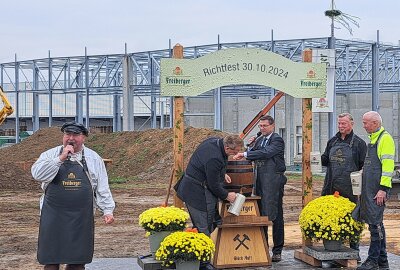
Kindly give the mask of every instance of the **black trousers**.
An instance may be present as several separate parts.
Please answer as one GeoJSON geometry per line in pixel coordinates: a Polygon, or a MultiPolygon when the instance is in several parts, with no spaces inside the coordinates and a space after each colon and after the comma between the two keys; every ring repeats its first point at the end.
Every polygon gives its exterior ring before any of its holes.
{"type": "MultiPolygon", "coordinates": [[[[206,211],[202,211],[197,209],[193,207],[188,204],[186,204],[193,226],[193,227],[197,228],[200,233],[204,233],[209,237],[214,230],[222,221],[217,208],[218,200],[210,191],[206,189],[205,191],[206,201],[206,211]]],[[[209,261],[200,261],[200,270],[212,269],[209,261]]]]}
{"type": "Polygon", "coordinates": [[[222,222],[217,208],[218,204],[218,198],[213,195],[208,189],[205,189],[206,206],[206,210],[202,211],[186,203],[187,208],[193,225],[193,227],[197,228],[199,232],[210,236],[211,234],[217,226],[219,224],[222,222]]]}
{"type": "MultiPolygon", "coordinates": [[[[83,264],[67,264],[65,270],[83,270],[85,269],[85,265],[83,264]]],[[[44,266],[44,270],[59,270],[60,266],[59,264],[49,264],[44,266]]]]}
{"type": "MultiPolygon", "coordinates": [[[[272,229],[273,243],[272,253],[275,254],[281,254],[283,249],[284,243],[284,227],[283,208],[283,204],[284,186],[281,187],[279,191],[279,195],[278,208],[276,219],[272,221],[273,223],[272,229]]],[[[268,227],[264,227],[265,235],[268,244],[268,227]]]]}

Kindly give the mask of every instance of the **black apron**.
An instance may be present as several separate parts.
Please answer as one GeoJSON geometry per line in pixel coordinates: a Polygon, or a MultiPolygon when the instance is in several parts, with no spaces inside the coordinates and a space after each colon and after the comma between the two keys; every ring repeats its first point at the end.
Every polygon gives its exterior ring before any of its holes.
{"type": "MultiPolygon", "coordinates": [[[[37,258],[40,264],[86,264],[92,261],[94,249],[94,231],[93,192],[91,184],[83,168],[78,162],[66,160],[61,166],[56,176],[46,189],[44,199],[40,220],[37,258]]],[[[85,165],[84,160],[84,155],[81,159],[85,165]]]]}
{"type": "Polygon", "coordinates": [[[280,193],[282,193],[287,180],[286,176],[282,173],[275,172],[276,166],[273,158],[268,158],[270,159],[259,161],[255,161],[256,165],[256,176],[255,195],[261,196],[260,211],[262,216],[268,216],[269,220],[274,221],[277,217],[280,200],[280,193]]]}
{"type": "Polygon", "coordinates": [[[382,172],[382,165],[377,153],[377,149],[380,139],[385,130],[379,136],[376,143],[374,144],[369,143],[368,145],[366,157],[364,163],[363,171],[362,176],[362,187],[360,199],[357,205],[352,214],[352,215],[355,220],[364,222],[368,224],[377,225],[383,222],[384,205],[381,206],[377,205],[376,201],[374,198],[379,190],[381,189],[380,185],[380,181],[382,172]]]}
{"type": "Polygon", "coordinates": [[[350,144],[340,141],[338,137],[329,152],[329,172],[326,179],[328,187],[327,188],[327,194],[321,194],[324,195],[333,195],[335,191],[338,191],[340,195],[346,198],[355,203],[357,203],[357,196],[353,194],[350,173],[358,170],[358,168],[354,161],[352,153],[352,149],[354,137],[353,134],[350,144]]]}

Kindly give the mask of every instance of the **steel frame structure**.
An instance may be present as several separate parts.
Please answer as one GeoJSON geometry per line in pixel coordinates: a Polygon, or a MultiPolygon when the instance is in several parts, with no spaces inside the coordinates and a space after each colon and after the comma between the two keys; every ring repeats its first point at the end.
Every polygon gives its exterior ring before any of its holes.
{"type": "MultiPolygon", "coordinates": [[[[139,99],[150,96],[149,117],[154,128],[156,121],[156,103],[161,100],[170,106],[170,98],[160,97],[160,59],[171,57],[172,51],[171,45],[169,49],[143,52],[104,55],[87,55],[86,50],[84,56],[57,57],[51,57],[40,59],[17,61],[0,64],[0,83],[6,93],[15,93],[15,104],[20,103],[18,93],[25,92],[33,93],[33,119],[38,120],[38,95],[44,95],[48,96],[49,125],[52,125],[53,96],[59,94],[76,94],[76,114],[79,119],[83,119],[84,101],[86,105],[86,125],[88,126],[90,117],[89,108],[90,102],[89,97],[99,95],[110,95],[114,96],[113,103],[114,131],[121,130],[120,116],[121,110],[121,97],[124,93],[124,89],[139,99]]],[[[380,92],[400,92],[400,47],[371,41],[346,40],[327,37],[302,39],[228,43],[220,43],[189,47],[184,48],[184,58],[197,58],[221,49],[236,48],[258,48],[274,52],[294,61],[302,61],[302,52],[305,48],[318,49],[334,48],[336,52],[336,93],[370,92],[378,98],[380,92]]],[[[209,91],[201,96],[214,96],[216,102],[221,102],[221,98],[225,96],[250,96],[271,95],[275,89],[256,85],[224,86],[214,91],[209,91]]],[[[221,112],[218,105],[215,108],[215,118],[219,120],[221,112]]],[[[20,114],[18,106],[16,106],[16,127],[20,126],[18,121],[20,114]]],[[[133,101],[128,99],[128,105],[133,106],[133,101]]]]}

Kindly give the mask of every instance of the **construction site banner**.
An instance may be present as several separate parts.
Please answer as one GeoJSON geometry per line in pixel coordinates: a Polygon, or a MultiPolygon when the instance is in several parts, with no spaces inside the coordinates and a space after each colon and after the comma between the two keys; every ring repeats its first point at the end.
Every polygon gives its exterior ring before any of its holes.
{"type": "Polygon", "coordinates": [[[217,51],[196,59],[179,59],[163,58],[161,61],[161,76],[160,81],[161,95],[166,96],[196,96],[215,88],[231,85],[246,85],[250,84],[271,87],[279,90],[294,97],[301,98],[326,97],[326,92],[327,68],[325,63],[312,63],[294,62],[280,55],[265,50],[254,48],[234,48],[217,51]]]}
{"type": "Polygon", "coordinates": [[[327,91],[326,97],[313,98],[312,103],[312,112],[333,112],[335,108],[334,109],[335,90],[334,92],[335,82],[335,49],[316,49],[312,51],[312,62],[317,63],[325,63],[327,66],[327,83],[326,87],[327,91]]]}

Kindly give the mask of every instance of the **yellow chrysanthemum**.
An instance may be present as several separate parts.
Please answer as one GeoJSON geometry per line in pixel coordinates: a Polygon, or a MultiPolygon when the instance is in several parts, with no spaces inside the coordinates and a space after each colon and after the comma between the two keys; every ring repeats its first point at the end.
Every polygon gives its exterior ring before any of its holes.
{"type": "Polygon", "coordinates": [[[176,231],[183,230],[186,226],[186,222],[189,218],[189,214],[185,211],[176,207],[172,206],[170,207],[161,207],[151,208],[145,211],[139,215],[139,225],[143,227],[147,232],[172,231],[176,231]]]}
{"type": "Polygon", "coordinates": [[[355,206],[355,204],[346,198],[339,196],[329,195],[320,197],[308,203],[301,213],[299,218],[299,222],[303,235],[303,237],[317,241],[321,239],[334,240],[349,240],[354,241],[360,238],[362,231],[364,227],[364,223],[358,222],[352,218],[351,214],[355,206]]]}
{"type": "Polygon", "coordinates": [[[187,232],[175,232],[167,236],[161,243],[159,248],[156,253],[156,259],[162,261],[164,266],[169,266],[173,263],[170,262],[183,261],[192,261],[196,260],[201,261],[208,261],[212,256],[215,250],[215,246],[212,240],[208,236],[203,233],[187,232]]]}

